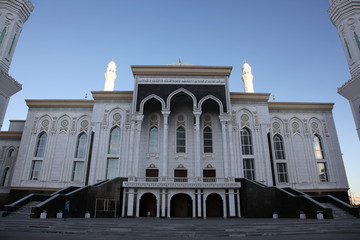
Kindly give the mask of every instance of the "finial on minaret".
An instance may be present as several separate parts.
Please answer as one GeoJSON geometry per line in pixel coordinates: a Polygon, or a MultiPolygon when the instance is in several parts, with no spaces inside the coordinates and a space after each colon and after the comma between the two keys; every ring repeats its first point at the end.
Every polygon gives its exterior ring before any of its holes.
{"type": "Polygon", "coordinates": [[[252,93],[254,92],[253,81],[254,76],[252,75],[251,70],[251,66],[245,61],[245,62],[242,68],[243,73],[242,78],[244,84],[244,88],[246,93],[252,93]]]}
{"type": "Polygon", "coordinates": [[[114,91],[114,84],[117,77],[116,72],[116,65],[113,59],[112,62],[111,60],[107,66],[107,70],[105,74],[105,80],[104,91],[114,91]]]}

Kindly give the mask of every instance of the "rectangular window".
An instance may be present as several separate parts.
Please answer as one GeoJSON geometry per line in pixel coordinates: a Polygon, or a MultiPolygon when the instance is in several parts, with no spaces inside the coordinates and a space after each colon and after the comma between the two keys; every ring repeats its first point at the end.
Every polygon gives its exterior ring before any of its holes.
{"type": "Polygon", "coordinates": [[[107,161],[106,178],[107,179],[111,179],[117,177],[118,160],[118,158],[108,158],[107,161]]]}
{"type": "Polygon", "coordinates": [[[203,172],[203,181],[206,182],[215,182],[216,180],[216,170],[214,169],[204,169],[203,172]]]}
{"type": "Polygon", "coordinates": [[[277,172],[278,182],[280,183],[284,183],[288,182],[287,172],[286,163],[278,163],[276,164],[277,168],[277,172]]]}
{"type": "Polygon", "coordinates": [[[243,159],[244,178],[251,180],[255,180],[255,174],[254,163],[254,159],[243,159]]]}
{"type": "Polygon", "coordinates": [[[187,182],[187,171],[186,169],[182,170],[184,169],[180,169],[178,170],[174,170],[174,181],[177,182],[187,182]]]}
{"type": "Polygon", "coordinates": [[[185,128],[181,126],[177,128],[176,135],[176,149],[177,153],[185,153],[186,151],[186,141],[185,128]]]}
{"type": "Polygon", "coordinates": [[[84,162],[80,161],[75,161],[73,165],[73,169],[72,176],[71,180],[74,181],[78,182],[82,182],[83,180],[83,174],[84,166],[84,162]]]}
{"type": "Polygon", "coordinates": [[[42,161],[40,160],[34,160],[32,164],[31,172],[30,176],[30,180],[39,180],[40,173],[41,169],[42,161]]]}
{"type": "Polygon", "coordinates": [[[158,169],[146,169],[146,181],[149,182],[158,182],[158,169]]]}
{"type": "Polygon", "coordinates": [[[322,162],[318,163],[317,164],[319,177],[321,182],[327,182],[329,181],[328,178],[326,163],[322,162]]]}

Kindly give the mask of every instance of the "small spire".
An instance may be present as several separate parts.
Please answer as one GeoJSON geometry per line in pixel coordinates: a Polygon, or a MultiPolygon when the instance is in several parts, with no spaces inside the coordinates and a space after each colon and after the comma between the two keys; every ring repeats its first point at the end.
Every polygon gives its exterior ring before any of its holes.
{"type": "Polygon", "coordinates": [[[179,57],[179,61],[180,65],[182,62],[181,61],[181,57],[179,57]]]}
{"type": "Polygon", "coordinates": [[[85,100],[87,100],[87,91],[85,94],[85,98],[84,96],[85,100]]]}
{"type": "Polygon", "coordinates": [[[275,95],[273,93],[273,102],[275,102],[275,95]]]}

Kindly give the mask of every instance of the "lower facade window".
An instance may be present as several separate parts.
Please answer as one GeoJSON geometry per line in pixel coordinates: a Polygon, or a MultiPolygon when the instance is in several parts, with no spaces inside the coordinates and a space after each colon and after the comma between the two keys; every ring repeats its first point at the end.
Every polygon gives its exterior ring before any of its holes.
{"type": "Polygon", "coordinates": [[[278,182],[280,183],[284,183],[288,182],[287,172],[286,163],[278,163],[276,164],[277,168],[277,172],[278,182]]]}
{"type": "Polygon", "coordinates": [[[108,158],[107,161],[106,178],[107,179],[111,179],[117,177],[117,176],[116,172],[117,174],[118,162],[118,158],[108,158]]]}
{"type": "Polygon", "coordinates": [[[318,163],[317,162],[318,171],[320,182],[327,182],[329,181],[327,172],[327,168],[326,163],[322,162],[318,163]]]}
{"type": "Polygon", "coordinates": [[[181,169],[177,170],[178,169],[174,170],[174,181],[177,182],[187,182],[187,170],[185,169],[181,169]]]}
{"type": "Polygon", "coordinates": [[[216,170],[214,169],[204,169],[203,172],[203,181],[206,182],[215,182],[216,180],[216,170]]]}
{"type": "Polygon", "coordinates": [[[82,161],[75,161],[73,166],[72,179],[70,180],[77,182],[82,182],[83,180],[84,164],[84,162],[82,161]]]}
{"type": "Polygon", "coordinates": [[[243,166],[244,174],[244,178],[251,180],[255,180],[255,174],[254,163],[254,159],[243,159],[243,166]]]}
{"type": "Polygon", "coordinates": [[[42,163],[42,160],[34,160],[32,164],[31,172],[30,176],[30,180],[39,180],[42,163]]]}
{"type": "Polygon", "coordinates": [[[158,182],[158,169],[146,169],[146,181],[149,182],[158,182]]]}

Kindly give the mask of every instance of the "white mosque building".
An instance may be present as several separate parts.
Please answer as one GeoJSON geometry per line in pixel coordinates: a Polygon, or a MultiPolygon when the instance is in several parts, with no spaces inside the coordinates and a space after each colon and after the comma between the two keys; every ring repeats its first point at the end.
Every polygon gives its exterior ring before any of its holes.
{"type": "Polygon", "coordinates": [[[324,210],[326,216],[330,210],[314,200],[317,195],[330,195],[345,202],[349,201],[347,192],[349,188],[332,113],[333,103],[317,103],[269,102],[270,93],[255,93],[253,83],[253,76],[248,62],[242,66],[245,92],[230,92],[228,82],[232,69],[228,66],[195,66],[182,63],[162,66],[131,66],[135,83],[134,91],[115,91],[116,65],[112,60],[106,69],[104,91],[92,91],[92,100],[74,100],[38,99],[25,100],[29,109],[26,121],[12,121],[8,132],[0,132],[0,181],[3,199],[11,202],[23,198],[9,207],[14,207],[22,201],[25,205],[34,201],[33,212],[46,209],[49,214],[58,211],[65,200],[70,199],[79,207],[72,210],[75,216],[89,210],[94,217],[107,214],[118,217],[137,217],[141,216],[162,217],[252,217],[267,216],[274,211],[291,216],[301,210],[311,215],[314,210],[324,210]]]}

